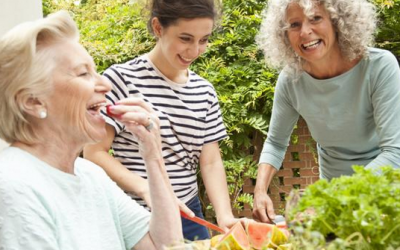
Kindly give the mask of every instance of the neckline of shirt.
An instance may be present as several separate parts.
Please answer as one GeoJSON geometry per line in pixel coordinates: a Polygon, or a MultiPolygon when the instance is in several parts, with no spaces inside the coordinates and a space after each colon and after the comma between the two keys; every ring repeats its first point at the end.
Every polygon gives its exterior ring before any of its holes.
{"type": "Polygon", "coordinates": [[[75,160],[75,163],[74,174],[72,174],[66,173],[52,166],[40,159],[28,152],[20,148],[12,146],[11,146],[7,149],[13,151],[18,151],[27,156],[31,161],[36,162],[35,166],[39,166],[37,167],[41,169],[40,170],[45,172],[51,175],[56,178],[59,178],[67,180],[75,183],[78,184],[80,183],[80,178],[77,171],[76,164],[77,160],[75,160]]]}
{"type": "Polygon", "coordinates": [[[154,64],[149,57],[148,53],[143,55],[144,59],[148,60],[147,61],[154,69],[164,80],[170,84],[174,85],[175,86],[182,87],[186,87],[190,82],[191,77],[191,73],[190,69],[187,69],[188,73],[188,77],[186,83],[178,83],[171,80],[162,73],[154,64]]]}
{"type": "Polygon", "coordinates": [[[357,69],[361,67],[361,65],[365,63],[366,58],[362,58],[360,61],[349,70],[339,75],[326,79],[319,79],[315,78],[305,71],[303,72],[303,76],[304,76],[310,80],[315,81],[313,82],[323,83],[336,82],[342,78],[348,77],[350,75],[354,74],[354,73],[357,69]]]}

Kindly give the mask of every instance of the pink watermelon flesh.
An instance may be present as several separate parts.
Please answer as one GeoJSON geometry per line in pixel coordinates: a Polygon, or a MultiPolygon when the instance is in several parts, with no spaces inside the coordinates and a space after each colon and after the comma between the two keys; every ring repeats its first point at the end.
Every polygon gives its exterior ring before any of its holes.
{"type": "Polygon", "coordinates": [[[246,227],[249,240],[251,246],[256,249],[260,249],[264,246],[268,239],[270,239],[272,235],[273,225],[265,223],[253,222],[249,222],[246,227]]]}
{"type": "Polygon", "coordinates": [[[244,249],[249,249],[250,247],[250,245],[248,237],[241,223],[242,222],[238,222],[222,237],[221,238],[219,242],[221,242],[230,235],[232,234],[236,240],[242,247],[244,249]]]}

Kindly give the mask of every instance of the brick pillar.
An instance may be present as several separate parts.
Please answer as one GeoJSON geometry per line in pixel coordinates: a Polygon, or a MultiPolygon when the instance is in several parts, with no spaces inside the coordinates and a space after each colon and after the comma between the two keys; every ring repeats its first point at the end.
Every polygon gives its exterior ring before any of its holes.
{"type": "MultiPolygon", "coordinates": [[[[274,204],[276,214],[282,214],[285,207],[285,199],[293,188],[304,188],[313,183],[319,179],[319,173],[318,164],[316,158],[317,156],[315,144],[311,136],[306,123],[302,118],[300,118],[292,135],[292,139],[288,148],[281,168],[273,179],[268,191],[271,198],[274,204]]],[[[254,193],[254,180],[247,180],[243,188],[245,193],[254,193]]],[[[251,207],[245,203],[244,210],[239,213],[238,216],[251,218],[252,212],[251,207]]]]}

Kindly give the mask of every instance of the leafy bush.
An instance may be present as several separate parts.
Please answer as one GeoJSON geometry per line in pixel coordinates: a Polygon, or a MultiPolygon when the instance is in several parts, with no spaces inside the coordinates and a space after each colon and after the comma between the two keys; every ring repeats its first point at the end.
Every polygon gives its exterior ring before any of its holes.
{"type": "Polygon", "coordinates": [[[400,0],[374,0],[373,2],[377,5],[380,10],[379,14],[380,18],[378,33],[376,38],[377,46],[391,51],[395,54],[400,62],[400,23],[399,19],[400,11],[400,0]]]}
{"type": "Polygon", "coordinates": [[[113,64],[127,61],[148,51],[153,47],[155,42],[153,38],[147,31],[146,26],[146,22],[143,18],[142,7],[144,3],[141,1],[119,0],[83,0],[79,1],[63,0],[53,1],[55,0],[43,0],[43,5],[44,15],[63,9],[68,10],[78,25],[81,35],[81,42],[85,47],[94,59],[100,73],[113,64]]]}

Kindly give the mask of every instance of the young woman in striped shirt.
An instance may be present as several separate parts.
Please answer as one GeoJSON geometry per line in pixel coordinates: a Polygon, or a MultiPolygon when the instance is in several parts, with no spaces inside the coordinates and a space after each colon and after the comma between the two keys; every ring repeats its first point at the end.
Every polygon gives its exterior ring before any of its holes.
{"type": "MultiPolygon", "coordinates": [[[[199,165],[208,196],[215,210],[219,226],[226,230],[238,221],[232,213],[224,168],[221,158],[218,142],[227,136],[223,122],[215,90],[210,82],[188,69],[192,62],[205,52],[218,13],[214,0],[154,0],[151,5],[151,16],[147,26],[156,39],[156,45],[150,52],[125,63],[114,65],[107,69],[104,74],[113,87],[107,98],[113,105],[109,111],[114,115],[122,114],[125,109],[124,105],[118,105],[120,100],[130,97],[140,97],[156,111],[160,122],[160,130],[162,141],[162,152],[169,177],[175,193],[180,202],[180,208],[192,215],[203,216],[198,195],[197,177],[199,165]]],[[[106,116],[108,138],[98,144],[87,147],[84,152],[85,157],[102,166],[115,182],[141,204],[146,205],[151,209],[151,204],[144,161],[139,153],[138,139],[124,128],[126,127],[111,116],[106,116]],[[109,148],[113,148],[114,158],[108,154],[109,148]]],[[[189,240],[209,238],[208,231],[203,227],[182,218],[184,237],[189,240]]]]}

